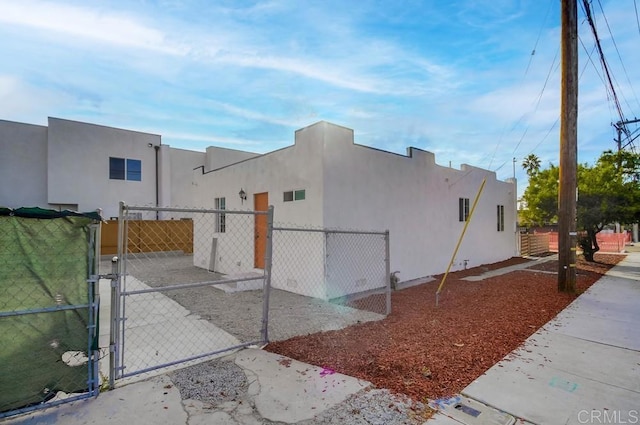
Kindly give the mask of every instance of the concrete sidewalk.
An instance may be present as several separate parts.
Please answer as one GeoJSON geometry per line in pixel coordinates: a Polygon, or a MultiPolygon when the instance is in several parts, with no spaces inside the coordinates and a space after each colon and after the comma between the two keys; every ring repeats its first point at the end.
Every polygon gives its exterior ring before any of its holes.
{"type": "Polygon", "coordinates": [[[241,368],[247,378],[248,392],[235,400],[221,403],[214,408],[197,400],[182,400],[180,392],[167,374],[119,387],[112,391],[102,393],[96,398],[74,402],[11,419],[0,420],[3,425],[44,425],[53,424],[76,425],[117,425],[124,424],[147,425],[193,425],[208,424],[231,425],[274,423],[297,423],[308,420],[343,401],[353,394],[371,386],[368,382],[296,361],[285,357],[257,349],[245,349],[224,358],[241,368]]]}
{"type": "Polygon", "coordinates": [[[460,397],[451,401],[427,423],[432,424],[449,424],[512,423],[516,420],[537,424],[640,423],[640,253],[631,253],[555,318],[533,335],[521,346],[464,389],[460,397]],[[498,419],[494,422],[485,422],[486,417],[491,414],[498,419]],[[486,405],[500,410],[486,409],[486,405]]]}

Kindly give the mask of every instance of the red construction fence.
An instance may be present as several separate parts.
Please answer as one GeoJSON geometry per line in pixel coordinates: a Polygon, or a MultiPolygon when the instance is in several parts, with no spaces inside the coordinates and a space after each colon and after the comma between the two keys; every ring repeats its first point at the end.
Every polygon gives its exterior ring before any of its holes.
{"type": "MultiPolygon", "coordinates": [[[[618,253],[624,251],[625,245],[632,242],[632,236],[630,232],[625,231],[622,233],[603,233],[601,232],[596,235],[596,239],[600,248],[600,252],[605,252],[618,253]]],[[[545,235],[548,239],[548,251],[553,252],[558,252],[558,232],[535,232],[534,235],[545,235]]]]}

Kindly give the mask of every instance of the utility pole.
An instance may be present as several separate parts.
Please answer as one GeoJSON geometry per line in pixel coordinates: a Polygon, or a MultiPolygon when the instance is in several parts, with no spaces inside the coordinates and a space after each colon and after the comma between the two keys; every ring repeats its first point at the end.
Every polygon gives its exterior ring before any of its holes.
{"type": "Polygon", "coordinates": [[[576,220],[577,174],[577,127],[578,105],[578,44],[577,21],[577,0],[562,0],[562,22],[561,39],[562,61],[561,94],[560,166],[559,175],[558,224],[559,245],[558,278],[558,292],[576,293],[576,247],[577,243],[576,220]]]}
{"type": "MultiPolygon", "coordinates": [[[[631,124],[640,122],[640,119],[635,118],[631,120],[621,120],[612,125],[617,129],[617,139],[615,140],[617,144],[617,149],[619,153],[626,145],[623,148],[622,143],[622,132],[629,138],[631,138],[631,134],[626,127],[627,124],[631,124]]],[[[634,141],[631,139],[630,143],[634,141]]]]}

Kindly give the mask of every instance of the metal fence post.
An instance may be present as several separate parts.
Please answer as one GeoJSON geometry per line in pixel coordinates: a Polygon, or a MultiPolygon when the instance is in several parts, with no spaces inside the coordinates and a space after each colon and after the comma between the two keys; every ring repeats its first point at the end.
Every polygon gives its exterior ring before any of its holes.
{"type": "Polygon", "coordinates": [[[273,223],[274,207],[269,205],[267,220],[267,238],[265,254],[265,279],[263,293],[263,312],[261,336],[264,344],[269,342],[268,334],[269,316],[269,298],[271,290],[272,249],[273,223]]]}
{"type": "Polygon", "coordinates": [[[327,285],[329,281],[330,274],[329,265],[329,231],[325,229],[321,229],[322,239],[322,245],[323,253],[322,251],[323,273],[323,296],[325,300],[329,300],[329,295],[327,285]]]}
{"type": "Polygon", "coordinates": [[[111,304],[109,357],[109,388],[112,389],[115,387],[115,381],[117,372],[119,365],[118,357],[119,355],[119,320],[120,322],[118,303],[119,305],[120,294],[118,268],[118,257],[114,256],[112,259],[111,276],[111,304]]]}
{"type": "Polygon", "coordinates": [[[125,253],[128,246],[126,232],[126,215],[125,211],[126,207],[124,202],[120,200],[119,205],[117,253],[116,257],[112,258],[112,272],[116,278],[111,282],[112,288],[112,315],[111,320],[113,333],[110,349],[113,356],[113,369],[110,374],[110,386],[113,388],[112,380],[117,379],[121,377],[124,352],[122,337],[124,333],[122,322],[123,317],[121,292],[123,284],[123,268],[126,257],[125,253]]]}
{"type": "Polygon", "coordinates": [[[89,225],[89,247],[88,251],[89,279],[87,280],[88,286],[88,346],[87,350],[88,364],[88,384],[89,394],[97,396],[98,392],[97,390],[99,383],[98,371],[99,367],[99,356],[97,352],[99,332],[98,331],[99,286],[99,261],[98,261],[100,250],[100,224],[93,224],[89,225]]]}
{"type": "Polygon", "coordinates": [[[391,312],[391,286],[390,251],[390,235],[389,230],[386,229],[384,239],[385,237],[385,257],[386,279],[386,313],[388,316],[391,312]]]}

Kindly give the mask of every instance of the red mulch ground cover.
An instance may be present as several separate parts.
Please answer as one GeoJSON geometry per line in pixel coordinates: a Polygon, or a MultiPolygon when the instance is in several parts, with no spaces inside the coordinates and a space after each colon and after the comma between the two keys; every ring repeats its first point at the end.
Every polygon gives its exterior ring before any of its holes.
{"type": "MultiPolygon", "coordinates": [[[[450,274],[440,295],[439,306],[435,307],[435,293],[442,276],[429,283],[392,293],[392,314],[382,321],[363,323],[337,331],[324,332],[271,343],[265,348],[269,351],[370,381],[379,388],[386,388],[396,393],[406,394],[416,400],[423,401],[456,394],[515,348],[574,300],[576,296],[557,293],[557,275],[542,272],[518,271],[477,282],[461,281],[461,277],[480,274],[485,271],[527,261],[521,258],[514,258],[506,261],[450,274]]],[[[602,276],[608,269],[623,259],[623,255],[597,254],[595,263],[586,263],[583,259],[578,260],[577,283],[578,293],[583,292],[602,276]]],[[[557,271],[557,260],[534,267],[538,270],[557,271]]]]}

